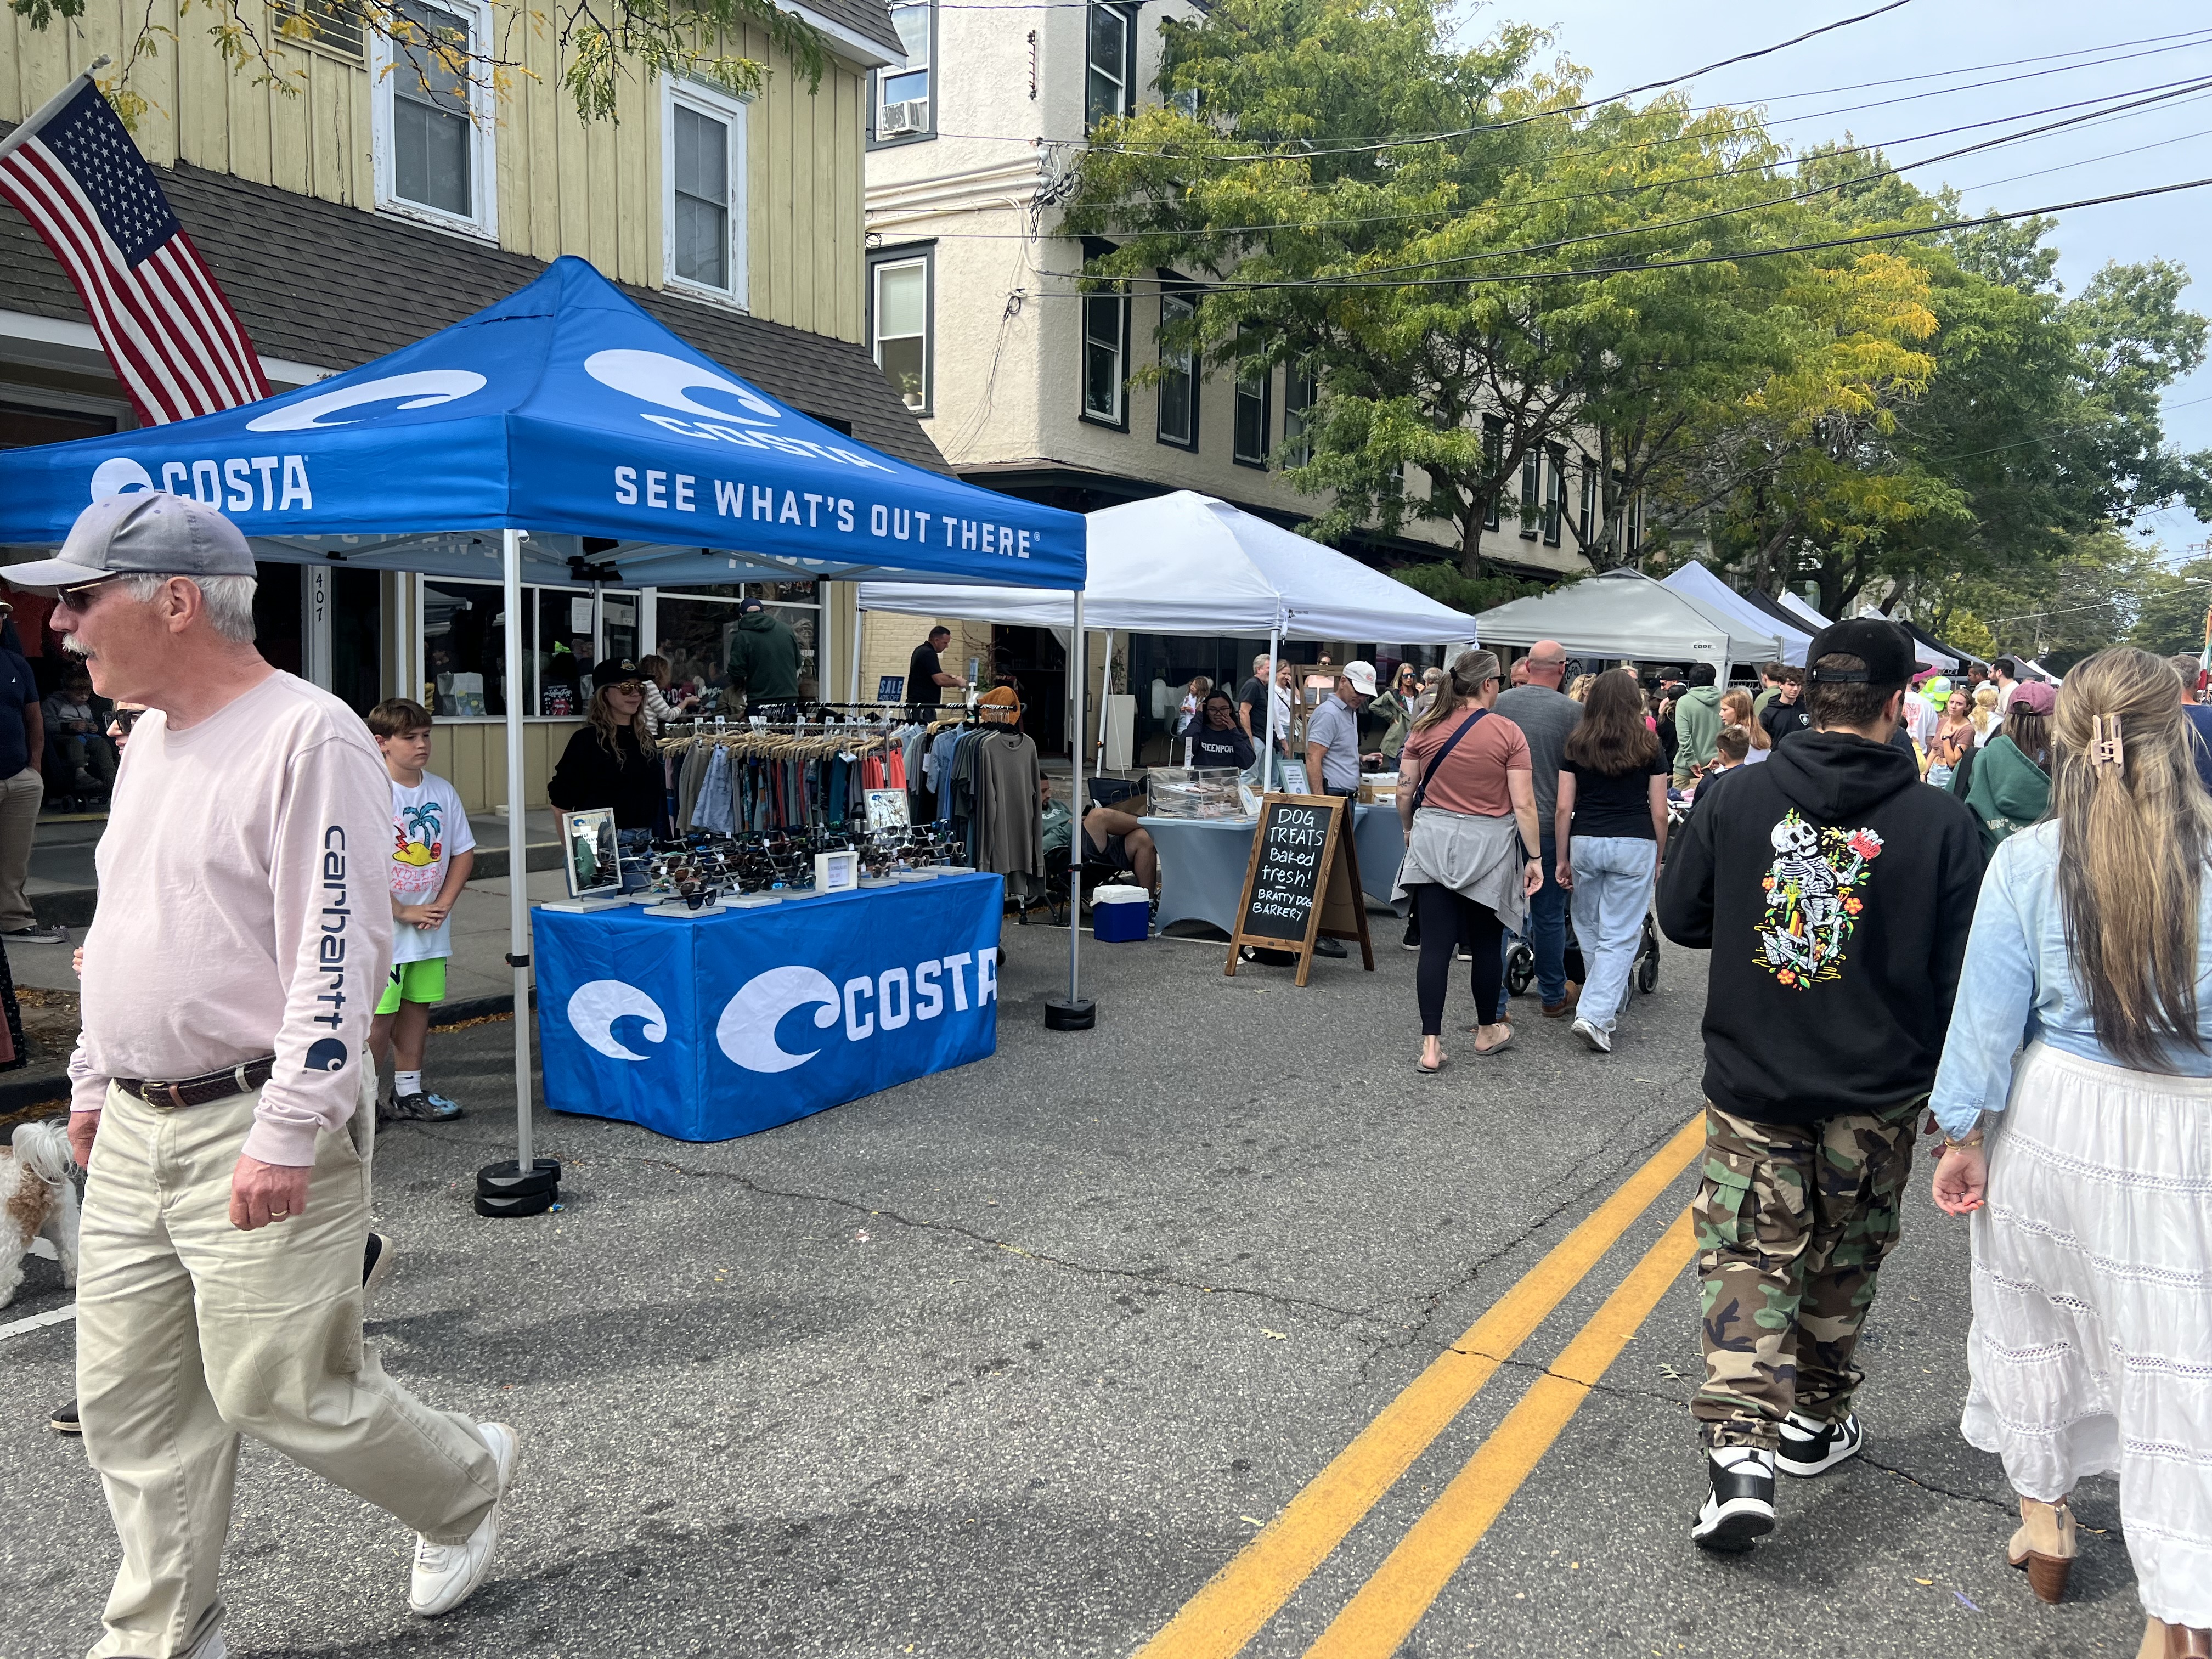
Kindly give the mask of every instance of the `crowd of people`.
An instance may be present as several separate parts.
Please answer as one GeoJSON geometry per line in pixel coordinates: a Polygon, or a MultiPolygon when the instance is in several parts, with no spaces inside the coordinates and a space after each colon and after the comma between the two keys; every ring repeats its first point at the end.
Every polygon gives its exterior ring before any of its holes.
{"type": "MultiPolygon", "coordinates": [[[[2000,1459],[2020,1504],[2006,1557],[2045,1601],[2064,1596],[2080,1542],[2070,1498],[2083,1477],[2114,1474],[2151,1659],[2212,1658],[2212,1060],[2211,713],[2195,702],[2197,665],[2118,647],[2081,662],[2059,687],[2003,672],[1984,687],[1923,688],[1909,635],[1863,617],[1830,626],[1758,696],[1698,677],[1655,702],[1626,668],[1563,684],[1568,653],[1542,641],[1510,672],[1486,649],[1385,693],[1364,661],[1332,668],[1304,731],[1310,772],[1328,789],[1357,788],[1370,701],[1392,696],[1421,1036],[1418,1069],[1439,1073],[1453,962],[1469,961],[1475,1055],[1495,1056],[1515,1041],[1504,972],[1509,932],[1529,943],[1541,1006],[1595,1053],[1611,1050],[1648,911],[1675,943],[1710,951],[1703,1029],[1705,1148],[1695,1204],[1705,1376],[1694,1398],[1706,1475],[1692,1542],[1741,1551],[1776,1527],[1778,1477],[1816,1478],[1862,1450],[1860,1338],[1895,1243],[1916,1134],[1940,1135],[1933,1199],[1969,1224],[1973,1312],[1962,1434],[2000,1459]],[[1566,978],[1570,915],[1583,976],[1566,978]]],[[[368,1211],[380,1052],[396,1051],[399,1116],[453,1116],[422,1085],[422,1038],[471,844],[457,795],[428,771],[430,713],[397,699],[362,719],[252,650],[252,555],[234,526],[197,501],[149,491],[94,503],[54,559],[14,574],[58,591],[53,621],[105,696],[150,714],[107,728],[131,747],[99,856],[103,902],[86,945],[70,1139],[87,1172],[76,1308],[81,1425],[123,1547],[100,1653],[221,1654],[219,1572],[242,1432],[397,1516],[418,1534],[408,1604],[427,1617],[460,1605],[489,1572],[520,1453],[512,1427],[433,1409],[387,1378],[360,1339],[362,1298],[389,1258],[368,1211]]],[[[562,790],[619,795],[658,681],[644,664],[600,664],[589,720],[563,758],[562,790]]],[[[1250,756],[1252,699],[1206,688],[1191,711],[1194,753],[1250,756]]],[[[1066,843],[1077,826],[1045,790],[1046,834],[1066,843]]],[[[1261,703],[1290,689],[1264,660],[1254,675],[1261,703]]]]}
{"type": "Polygon", "coordinates": [[[1691,1536],[1708,1550],[1742,1551],[1776,1526],[1778,1475],[1814,1479],[1861,1451],[1859,1340],[1899,1222],[1916,1132],[1942,1137],[1932,1191],[1942,1211],[1970,1219],[1973,1310],[1963,1435],[2000,1458],[2020,1501],[2007,1558],[2045,1601],[2062,1598],[2079,1544],[2069,1496],[2085,1475],[2117,1475],[2126,1542],[2146,1613],[2143,1659],[2212,1653],[2212,711],[2196,702],[2198,663],[2118,647],[2080,664],[2060,686],[2021,675],[2014,659],[1931,688],[1901,627],[1865,617],[1824,629],[1801,669],[1770,666],[1761,692],[1719,689],[1709,670],[1650,697],[1626,668],[1561,682],[1566,653],[1541,641],[1510,686],[1493,653],[1462,654],[1402,747],[1399,798],[1408,842],[1400,885],[1413,903],[1423,1073],[1441,1070],[1447,985],[1455,954],[1469,960],[1476,1054],[1496,1054],[1513,1040],[1500,964],[1505,935],[1519,932],[1536,953],[1541,1006],[1600,1053],[1610,1048],[1648,907],[1673,941],[1711,952],[1704,1030],[1706,1148],[1696,1208],[1705,1376],[1695,1397],[1708,1484],[1691,1536]],[[1584,966],[1579,987],[1565,980],[1554,891],[1566,897],[1584,966]]]}

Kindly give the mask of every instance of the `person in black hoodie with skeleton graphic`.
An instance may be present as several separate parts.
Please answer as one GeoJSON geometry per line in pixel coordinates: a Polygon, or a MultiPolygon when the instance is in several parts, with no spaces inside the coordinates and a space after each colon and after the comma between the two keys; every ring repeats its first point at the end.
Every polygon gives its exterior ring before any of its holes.
{"type": "Polygon", "coordinates": [[[1817,1476],[1862,1448],[1851,1399],[1863,1376],[1852,1360],[1882,1261],[1895,1242],[1915,1124],[1932,1086],[1956,990],[1984,864],[1978,825],[1955,798],[1922,784],[1915,762],[1890,743],[1917,661],[1908,636],[1896,624],[1864,617],[1828,627],[1808,647],[1809,728],[1776,747],[1767,765],[1743,769],[1692,812],[1670,852],[1656,905],[1662,927],[1676,944],[1711,951],[1705,1016],[1706,1152],[1696,1211],[1706,1376],[1692,1408],[1703,1426],[1710,1487],[1692,1534],[1707,1549],[1741,1551],[1774,1526],[1775,1472],[1817,1476]]]}

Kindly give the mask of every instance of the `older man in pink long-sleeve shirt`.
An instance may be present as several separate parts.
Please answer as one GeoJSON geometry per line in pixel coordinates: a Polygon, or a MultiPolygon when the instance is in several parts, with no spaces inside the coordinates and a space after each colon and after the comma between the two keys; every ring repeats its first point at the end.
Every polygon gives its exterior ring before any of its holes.
{"type": "Polygon", "coordinates": [[[9,569],[16,584],[60,590],[52,623],[106,696],[146,705],[122,764],[98,859],[101,902],[84,948],[82,1035],[73,1063],[72,1141],[88,1171],[78,1296],[78,1403],[88,1453],[102,1481],[124,1551],[92,1659],[220,1659],[226,1648],[217,1583],[241,1433],[248,1433],[398,1517],[419,1534],[409,1605],[426,1616],[456,1607],[486,1576],[517,1460],[514,1431],[424,1407],[386,1377],[360,1331],[373,1121],[366,1035],[391,950],[382,860],[389,827],[389,783],[362,721],[329,694],[270,666],[252,647],[253,562],[244,537],[211,507],[149,490],[98,501],[82,515],[57,559],[9,569]]]}

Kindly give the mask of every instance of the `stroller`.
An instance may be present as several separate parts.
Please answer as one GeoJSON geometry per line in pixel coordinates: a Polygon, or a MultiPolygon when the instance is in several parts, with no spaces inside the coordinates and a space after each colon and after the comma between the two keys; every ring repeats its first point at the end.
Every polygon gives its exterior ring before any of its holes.
{"type": "MultiPolygon", "coordinates": [[[[1638,990],[1648,994],[1655,991],[1658,981],[1660,939],[1654,918],[1646,911],[1631,977],[1638,990]]],[[[1535,978],[1536,964],[1532,947],[1525,938],[1516,934],[1510,950],[1505,968],[1505,982],[1510,996],[1524,995],[1535,978]]],[[[1586,971],[1570,913],[1566,919],[1565,970],[1568,980],[1579,983],[1586,979],[1586,971]]]]}

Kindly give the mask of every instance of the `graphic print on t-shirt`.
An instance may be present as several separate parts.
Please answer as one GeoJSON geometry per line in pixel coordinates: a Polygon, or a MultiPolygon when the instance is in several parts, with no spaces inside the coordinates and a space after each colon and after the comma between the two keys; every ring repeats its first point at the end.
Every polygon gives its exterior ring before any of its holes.
{"type": "Polygon", "coordinates": [[[1805,821],[1793,806],[1773,828],[1770,837],[1776,856],[1765,878],[1767,925],[1759,931],[1762,963],[1781,984],[1805,990],[1814,982],[1840,979],[1845,951],[1863,908],[1863,892],[1870,878],[1870,866],[1884,848],[1881,836],[1869,829],[1819,828],[1805,821]]]}
{"type": "Polygon", "coordinates": [[[443,804],[434,797],[395,809],[394,852],[391,880],[392,892],[404,902],[422,902],[436,896],[443,879],[444,859],[443,804]]]}

